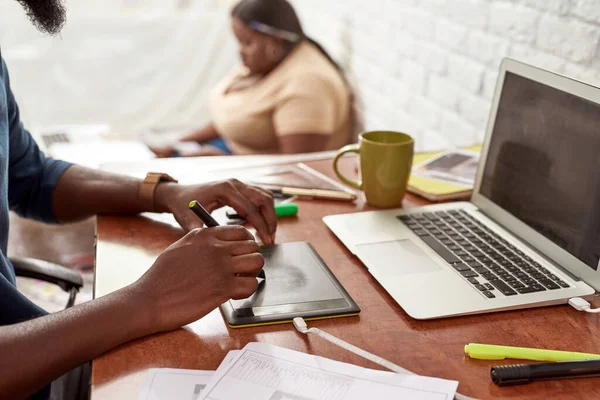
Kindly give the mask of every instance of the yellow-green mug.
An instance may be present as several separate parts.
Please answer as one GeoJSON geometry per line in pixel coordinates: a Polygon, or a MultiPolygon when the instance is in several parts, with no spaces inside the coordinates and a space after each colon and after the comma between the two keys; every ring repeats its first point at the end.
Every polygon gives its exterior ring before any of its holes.
{"type": "Polygon", "coordinates": [[[414,141],[412,137],[403,133],[391,131],[372,131],[359,134],[359,143],[348,145],[340,149],[333,160],[333,167],[336,174],[343,182],[364,192],[368,203],[377,207],[392,207],[401,205],[406,189],[411,170],[414,151],[414,141]],[[360,157],[360,169],[361,181],[356,181],[343,176],[338,169],[338,161],[341,156],[350,152],[358,153],[360,157]]]}

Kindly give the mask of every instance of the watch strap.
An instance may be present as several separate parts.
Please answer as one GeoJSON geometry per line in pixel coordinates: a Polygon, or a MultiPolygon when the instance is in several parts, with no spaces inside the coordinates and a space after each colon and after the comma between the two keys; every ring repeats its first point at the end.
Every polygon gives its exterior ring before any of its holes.
{"type": "Polygon", "coordinates": [[[172,182],[177,183],[178,181],[169,175],[165,173],[153,172],[148,172],[145,178],[142,182],[140,186],[139,193],[140,202],[143,204],[144,208],[153,212],[155,211],[155,207],[154,196],[156,188],[160,182],[172,182]]]}

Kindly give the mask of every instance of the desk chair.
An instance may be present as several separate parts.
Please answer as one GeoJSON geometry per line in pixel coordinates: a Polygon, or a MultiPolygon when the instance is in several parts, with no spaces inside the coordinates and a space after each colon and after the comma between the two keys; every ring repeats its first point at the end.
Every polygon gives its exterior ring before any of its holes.
{"type": "Polygon", "coordinates": [[[55,284],[62,288],[65,292],[69,293],[69,299],[66,305],[66,309],[72,307],[78,292],[83,285],[83,279],[79,273],[60,265],[37,259],[16,257],[8,257],[14,268],[16,276],[36,279],[55,284]]]}

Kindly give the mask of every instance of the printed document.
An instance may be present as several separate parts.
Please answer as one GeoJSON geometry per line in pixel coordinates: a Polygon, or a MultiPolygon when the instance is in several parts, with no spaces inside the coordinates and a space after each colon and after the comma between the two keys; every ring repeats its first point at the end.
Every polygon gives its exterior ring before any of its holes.
{"type": "Polygon", "coordinates": [[[145,385],[140,396],[139,400],[163,400],[174,399],[199,400],[202,391],[208,383],[214,374],[214,371],[208,371],[181,369],[162,368],[158,369],[149,369],[145,385]]]}
{"type": "MultiPolygon", "coordinates": [[[[144,387],[141,392],[139,400],[171,400],[175,399],[188,400],[198,400],[202,392],[215,373],[215,371],[163,368],[148,369],[148,375],[144,387]]],[[[239,351],[235,350],[229,352],[221,364],[217,372],[221,371],[224,368],[235,358],[239,351]]]]}
{"type": "Polygon", "coordinates": [[[243,398],[258,400],[355,400],[370,399],[452,400],[459,382],[454,381],[368,369],[262,343],[249,343],[225,366],[221,365],[200,396],[200,400],[235,400],[243,398]]]}

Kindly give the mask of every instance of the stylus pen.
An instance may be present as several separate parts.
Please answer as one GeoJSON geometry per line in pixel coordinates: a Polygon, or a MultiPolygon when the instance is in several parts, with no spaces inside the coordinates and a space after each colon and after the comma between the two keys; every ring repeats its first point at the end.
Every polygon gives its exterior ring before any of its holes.
{"type": "Polygon", "coordinates": [[[198,201],[194,200],[189,203],[189,207],[192,212],[204,223],[206,227],[216,227],[220,225],[204,208],[198,201]]]}
{"type": "MultiPolygon", "coordinates": [[[[194,200],[189,203],[189,209],[204,223],[207,228],[220,226],[219,224],[204,208],[198,201],[194,200]]],[[[266,276],[264,270],[261,270],[259,274],[258,273],[258,278],[266,279],[266,276]]]]}
{"type": "Polygon", "coordinates": [[[591,377],[600,376],[600,359],[594,360],[568,361],[530,364],[523,364],[499,366],[492,367],[490,373],[492,381],[499,386],[504,386],[524,384],[532,381],[541,380],[591,377]]]}

